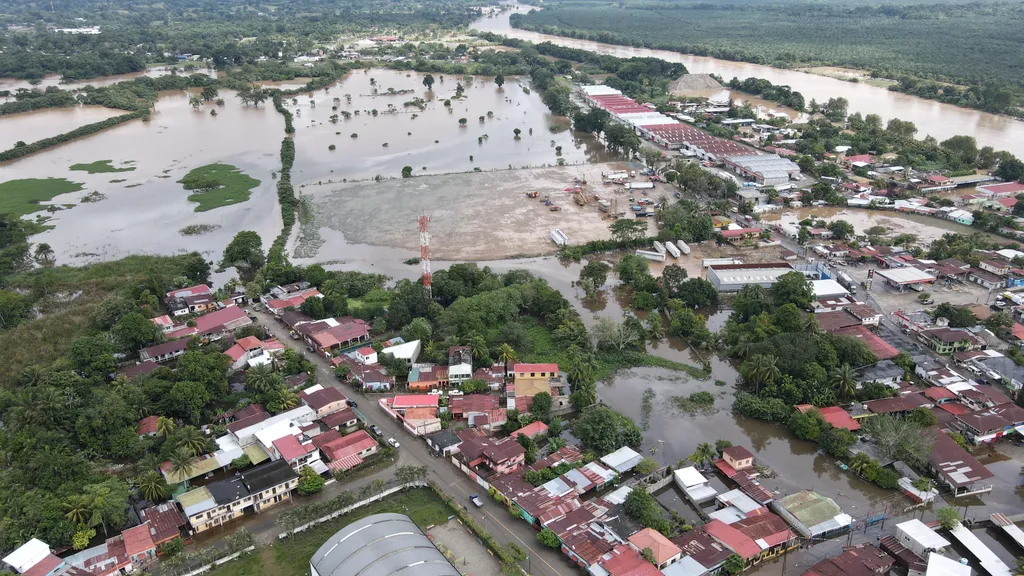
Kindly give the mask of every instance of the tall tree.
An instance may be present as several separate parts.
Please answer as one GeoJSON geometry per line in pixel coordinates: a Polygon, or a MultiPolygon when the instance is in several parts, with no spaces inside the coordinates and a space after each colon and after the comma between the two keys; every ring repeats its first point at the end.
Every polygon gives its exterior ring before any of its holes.
{"type": "Polygon", "coordinates": [[[170,491],[169,487],[161,474],[155,470],[151,470],[140,479],[138,488],[140,496],[151,502],[158,502],[167,498],[170,491]]]}
{"type": "Polygon", "coordinates": [[[834,370],[830,379],[837,395],[840,399],[847,401],[856,397],[856,377],[853,370],[849,364],[843,364],[834,370]]]}

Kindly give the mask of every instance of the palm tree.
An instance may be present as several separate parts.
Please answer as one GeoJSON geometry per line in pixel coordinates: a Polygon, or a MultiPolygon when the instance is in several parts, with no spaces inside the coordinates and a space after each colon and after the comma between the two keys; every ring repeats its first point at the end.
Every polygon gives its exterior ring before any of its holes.
{"type": "Polygon", "coordinates": [[[280,403],[284,410],[290,410],[296,408],[299,403],[299,398],[295,392],[288,390],[282,390],[280,394],[280,403]]]}
{"type": "Polygon", "coordinates": [[[502,343],[498,349],[498,361],[503,363],[506,375],[508,372],[508,367],[510,363],[515,363],[517,360],[515,349],[507,343],[502,343]]]}
{"type": "Polygon", "coordinates": [[[267,365],[258,365],[249,369],[246,374],[246,387],[253,392],[262,393],[274,388],[277,380],[275,372],[267,365]]]}
{"type": "Polygon", "coordinates": [[[148,501],[155,502],[165,499],[169,492],[169,487],[161,474],[158,472],[151,470],[144,475],[140,480],[138,488],[139,493],[148,501]]]}
{"type": "Polygon", "coordinates": [[[37,263],[43,266],[47,266],[52,265],[55,259],[54,251],[50,245],[46,243],[39,243],[36,247],[34,257],[37,263]]]}
{"type": "Polygon", "coordinates": [[[566,371],[568,380],[574,390],[581,384],[587,384],[595,381],[596,362],[592,354],[586,353],[575,346],[571,346],[569,350],[568,367],[566,371]]]}
{"type": "Polygon", "coordinates": [[[781,372],[777,366],[778,358],[772,355],[767,355],[755,354],[745,361],[741,367],[741,373],[746,381],[755,384],[757,392],[762,385],[769,385],[773,383],[781,377],[781,372]]]}
{"type": "Polygon", "coordinates": [[[65,517],[74,524],[86,524],[90,514],[90,506],[89,499],[83,495],[76,495],[69,498],[65,503],[66,512],[65,517]]]}
{"type": "Polygon", "coordinates": [[[691,461],[703,469],[705,465],[714,461],[717,456],[717,451],[713,444],[706,442],[701,442],[696,448],[694,453],[687,458],[691,461]]]}
{"type": "Polygon", "coordinates": [[[106,536],[107,533],[106,522],[107,518],[105,514],[111,494],[111,490],[108,486],[102,485],[95,485],[88,495],[88,502],[90,511],[89,526],[101,525],[106,536]]]}
{"type": "Polygon", "coordinates": [[[852,369],[848,363],[845,363],[833,371],[830,380],[839,398],[847,401],[856,396],[857,385],[856,378],[852,369]]]}
{"type": "Polygon", "coordinates": [[[188,478],[194,469],[192,464],[193,456],[185,447],[179,447],[171,454],[168,460],[171,465],[169,469],[171,474],[182,477],[186,488],[188,484],[188,478]]]}
{"type": "Polygon", "coordinates": [[[559,437],[549,438],[548,445],[548,452],[553,453],[558,450],[566,446],[566,439],[559,437]]]}
{"type": "Polygon", "coordinates": [[[189,452],[192,456],[196,456],[206,451],[207,443],[205,435],[193,426],[186,426],[178,432],[177,444],[177,448],[183,448],[189,452]]]}
{"type": "Polygon", "coordinates": [[[157,425],[157,434],[161,437],[165,439],[176,430],[176,425],[173,419],[162,416],[158,418],[157,425]]]}
{"type": "Polygon", "coordinates": [[[864,472],[864,471],[872,461],[871,457],[861,451],[853,456],[848,465],[851,471],[860,474],[864,472]]]}

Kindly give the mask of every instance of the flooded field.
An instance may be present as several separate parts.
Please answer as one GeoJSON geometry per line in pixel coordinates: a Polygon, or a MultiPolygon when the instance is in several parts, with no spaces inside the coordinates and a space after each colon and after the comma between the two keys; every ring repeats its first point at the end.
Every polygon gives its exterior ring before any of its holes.
{"type": "Polygon", "coordinates": [[[94,78],[87,80],[75,81],[63,83],[59,75],[53,75],[43,78],[40,83],[34,86],[27,80],[8,78],[0,78],[0,91],[6,90],[15,91],[19,89],[44,89],[51,86],[56,86],[66,90],[77,90],[89,85],[99,87],[115,84],[119,82],[132,80],[142,76],[158,77],[171,74],[172,69],[176,69],[178,74],[190,75],[199,73],[215,76],[216,72],[202,67],[189,71],[166,65],[157,65],[140,72],[94,78]]]}
{"type": "Polygon", "coordinates": [[[14,147],[19,140],[29,143],[58,135],[87,124],[98,122],[127,113],[126,111],[97,106],[76,106],[68,108],[46,109],[3,116],[0,121],[0,150],[7,150],[14,147]]]}
{"type": "MultiPolygon", "coordinates": [[[[258,231],[268,246],[281,227],[272,172],[279,169],[279,151],[284,122],[272,107],[243,107],[232,93],[224,91],[225,106],[217,108],[218,117],[209,116],[212,103],[199,111],[191,110],[186,92],[163,93],[149,122],[134,121],[52,149],[0,165],[0,181],[28,178],[58,177],[85,184],[83,191],[54,197],[52,205],[76,204],[73,208],[56,211],[49,223],[57,227],[32,238],[35,242],[47,242],[56,250],[58,263],[71,264],[119,258],[129,254],[151,253],[166,254],[195,250],[211,254],[215,259],[237,231],[247,229],[258,231]],[[261,182],[247,202],[202,213],[193,212],[197,204],[187,201],[188,194],[177,181],[192,168],[218,162],[232,164],[261,182]],[[111,159],[116,167],[128,162],[137,169],[131,172],[91,174],[68,170],[72,164],[92,162],[111,159]],[[194,223],[220,226],[214,231],[200,236],[182,236],[178,230],[194,223]],[[106,198],[94,203],[81,203],[82,196],[97,191],[106,198]]],[[[60,126],[69,110],[47,110],[32,114],[40,123],[60,126]]],[[[8,134],[8,126],[23,122],[20,116],[0,118],[0,133],[8,134]]]]}
{"type": "Polygon", "coordinates": [[[794,224],[806,218],[830,220],[843,219],[853,225],[857,234],[863,234],[866,229],[876,226],[881,226],[896,234],[909,233],[917,236],[920,243],[925,244],[950,232],[965,234],[976,233],[976,229],[951,221],[925,215],[842,207],[815,207],[784,211],[766,212],[761,215],[761,220],[768,223],[794,224]]]}
{"type": "Polygon", "coordinates": [[[295,112],[297,158],[292,179],[299,184],[322,181],[400,177],[404,165],[412,167],[414,175],[555,165],[560,157],[568,164],[614,160],[605,151],[602,144],[589,135],[574,135],[568,128],[568,119],[553,117],[536,92],[526,93],[520,79],[509,77],[500,90],[489,77],[474,77],[471,83],[457,76],[436,75],[432,91],[427,91],[420,73],[373,69],[354,72],[332,88],[296,97],[285,104],[295,112]],[[464,85],[464,98],[455,99],[457,84],[464,85]],[[423,101],[423,108],[403,105],[418,98],[423,101]],[[514,129],[520,129],[520,137],[516,140],[514,129]],[[337,115],[337,123],[332,123],[331,115],[337,115]],[[344,111],[352,115],[344,119],[344,111]],[[450,99],[450,108],[443,104],[450,99]]]}
{"type": "Polygon", "coordinates": [[[775,102],[724,87],[709,89],[681,90],[672,92],[683,96],[707,98],[714,101],[727,101],[731,100],[737,103],[747,102],[756,111],[764,117],[769,112],[781,112],[787,114],[793,122],[805,122],[810,118],[807,114],[782,106],[775,102]]]}

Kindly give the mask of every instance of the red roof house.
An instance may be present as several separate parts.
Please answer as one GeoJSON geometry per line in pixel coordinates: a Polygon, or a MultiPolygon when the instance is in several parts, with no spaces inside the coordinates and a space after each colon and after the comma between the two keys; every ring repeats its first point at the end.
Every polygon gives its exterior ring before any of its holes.
{"type": "Polygon", "coordinates": [[[138,426],[138,436],[155,436],[157,432],[159,417],[154,415],[150,415],[140,420],[138,426]]]}
{"type": "Polygon", "coordinates": [[[761,554],[761,549],[755,541],[737,529],[715,518],[701,528],[714,538],[714,539],[740,556],[745,560],[749,560],[756,557],[761,554]]]}

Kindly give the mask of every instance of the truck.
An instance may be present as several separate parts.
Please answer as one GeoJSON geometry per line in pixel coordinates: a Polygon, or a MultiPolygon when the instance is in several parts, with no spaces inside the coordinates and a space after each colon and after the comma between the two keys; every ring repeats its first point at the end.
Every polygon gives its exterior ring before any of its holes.
{"type": "Polygon", "coordinates": [[[666,241],[664,245],[668,252],[675,258],[679,258],[681,254],[680,250],[670,241],[666,241]]]}
{"type": "Polygon", "coordinates": [[[680,251],[685,255],[689,255],[691,251],[690,247],[686,243],[679,239],[676,243],[680,251]]]}
{"type": "Polygon", "coordinates": [[[645,258],[649,260],[663,262],[666,258],[664,253],[654,252],[656,251],[641,250],[637,249],[635,255],[645,258]]]}
{"type": "Polygon", "coordinates": [[[656,240],[653,243],[653,244],[655,251],[663,255],[665,254],[666,250],[666,249],[665,245],[660,242],[656,240]]]}
{"type": "Polygon", "coordinates": [[[606,200],[601,199],[597,201],[599,210],[606,213],[611,210],[611,203],[606,200]]]}
{"type": "Polygon", "coordinates": [[[647,182],[630,182],[625,184],[625,188],[628,190],[633,190],[654,189],[654,182],[647,182]]]}
{"type": "Polygon", "coordinates": [[[838,271],[836,275],[836,280],[840,285],[849,290],[852,294],[856,294],[857,292],[856,282],[848,275],[844,272],[838,271]]]}
{"type": "Polygon", "coordinates": [[[481,508],[483,507],[483,503],[482,501],[477,494],[473,493],[475,494],[471,494],[470,499],[471,501],[476,507],[481,508]]]}

